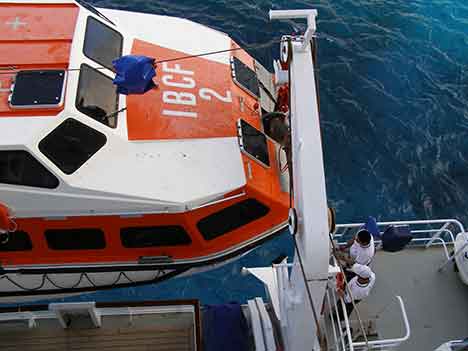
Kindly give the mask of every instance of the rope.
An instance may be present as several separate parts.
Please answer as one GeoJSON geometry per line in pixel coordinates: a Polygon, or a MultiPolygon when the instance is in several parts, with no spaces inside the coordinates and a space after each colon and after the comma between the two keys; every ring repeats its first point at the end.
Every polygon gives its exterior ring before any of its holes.
{"type": "MultiPolygon", "coordinates": [[[[359,323],[360,328],[365,340],[366,346],[368,350],[370,348],[369,347],[367,335],[365,331],[359,310],[356,305],[351,291],[349,288],[347,279],[345,274],[342,275],[344,275],[345,283],[345,288],[351,299],[351,304],[352,302],[353,307],[356,312],[359,323]]],[[[337,257],[336,255],[337,249],[332,237],[329,233],[329,237],[332,247],[332,252],[335,259],[340,268],[340,269],[344,274],[344,269],[340,261],[337,257]]],[[[342,312],[345,313],[345,311],[342,312]]]]}
{"type": "MultiPolygon", "coordinates": [[[[8,275],[4,275],[0,277],[0,280],[5,279],[18,288],[22,290],[31,292],[41,290],[44,286],[47,280],[51,285],[57,289],[61,290],[68,289],[74,289],[79,287],[83,280],[83,278],[87,278],[86,279],[92,287],[97,288],[101,286],[109,286],[113,287],[118,285],[123,276],[129,283],[137,283],[132,279],[123,271],[121,271],[115,280],[110,284],[100,285],[96,283],[92,280],[87,272],[82,272],[79,277],[76,283],[75,283],[70,286],[66,286],[60,285],[50,277],[48,273],[42,274],[42,279],[39,285],[35,287],[27,287],[11,279],[8,275]]],[[[163,270],[157,270],[155,276],[147,281],[153,281],[163,275],[167,271],[163,270]]]]}
{"type": "Polygon", "coordinates": [[[127,107],[124,107],[120,109],[105,116],[100,119],[104,120],[110,118],[119,114],[119,113],[124,111],[127,110],[127,107]]]}
{"type": "MultiPolygon", "coordinates": [[[[292,141],[292,137],[291,135],[290,140],[291,140],[289,148],[291,165],[289,167],[288,165],[289,171],[289,207],[292,208],[293,206],[293,167],[292,162],[293,164],[292,158],[293,160],[292,153],[293,155],[292,141]]],[[[288,117],[288,121],[290,132],[291,134],[291,127],[292,129],[291,120],[291,84],[288,84],[288,104],[289,108],[288,117]]],[[[290,64],[288,67],[288,82],[291,82],[291,73],[290,64]]]]}
{"type": "Polygon", "coordinates": [[[25,287],[14,281],[9,277],[10,276],[5,275],[1,277],[0,276],[0,280],[5,279],[20,289],[27,291],[36,291],[40,289],[44,286],[45,282],[45,275],[42,276],[42,280],[38,287],[30,288],[25,287]]]}
{"type": "MultiPolygon", "coordinates": [[[[198,54],[190,55],[186,55],[168,59],[157,60],[153,63],[156,65],[161,63],[168,62],[177,61],[206,56],[213,55],[221,53],[230,52],[247,49],[259,49],[270,46],[274,43],[276,43],[278,39],[275,39],[267,43],[255,45],[247,45],[243,47],[237,47],[228,49],[206,52],[198,54]]],[[[15,66],[10,66],[8,67],[0,67],[0,75],[15,74],[22,70],[15,66]]],[[[62,70],[70,72],[80,71],[82,68],[70,68],[62,70]]],[[[93,69],[98,70],[109,70],[109,67],[99,66],[97,67],[93,67],[93,69]]],[[[281,42],[281,40],[278,41],[281,42]]]]}
{"type": "Polygon", "coordinates": [[[323,350],[327,350],[326,344],[324,345],[322,344],[323,340],[326,343],[326,339],[323,338],[323,334],[320,326],[317,313],[315,309],[311,292],[307,280],[303,263],[302,259],[297,242],[296,235],[293,235],[293,239],[298,257],[304,283],[305,284],[309,302],[311,306],[316,327],[317,333],[317,337],[319,341],[321,349],[323,350]]]}
{"type": "Polygon", "coordinates": [[[277,102],[273,95],[270,92],[266,86],[259,80],[257,80],[257,81],[259,85],[264,91],[268,97],[273,103],[276,107],[277,103],[277,102]]]}

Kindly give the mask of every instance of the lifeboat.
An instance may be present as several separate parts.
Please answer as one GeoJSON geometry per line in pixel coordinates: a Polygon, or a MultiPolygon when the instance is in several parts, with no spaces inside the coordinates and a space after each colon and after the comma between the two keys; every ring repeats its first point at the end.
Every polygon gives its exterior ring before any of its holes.
{"type": "Polygon", "coordinates": [[[0,244],[0,298],[65,294],[156,282],[182,273],[189,274],[230,260],[271,238],[287,225],[290,204],[288,161],[284,139],[272,131],[288,129],[285,121],[275,117],[284,114],[284,100],[279,111],[276,99],[278,89],[268,71],[224,33],[181,18],[95,8],[84,2],[10,2],[0,1],[0,204],[9,210],[14,226],[8,225],[4,231],[9,233],[0,244]],[[117,94],[113,61],[125,55],[139,55],[154,58],[156,65],[155,87],[142,95],[117,94]]]}

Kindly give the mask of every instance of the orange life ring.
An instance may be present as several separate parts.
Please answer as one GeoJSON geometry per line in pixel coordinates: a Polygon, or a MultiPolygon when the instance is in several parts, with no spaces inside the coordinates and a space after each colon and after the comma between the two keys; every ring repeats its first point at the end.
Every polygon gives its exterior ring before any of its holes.
{"type": "Polygon", "coordinates": [[[11,214],[9,208],[5,205],[1,203],[0,204],[0,231],[8,232],[15,231],[16,229],[16,224],[11,218],[11,214]]]}

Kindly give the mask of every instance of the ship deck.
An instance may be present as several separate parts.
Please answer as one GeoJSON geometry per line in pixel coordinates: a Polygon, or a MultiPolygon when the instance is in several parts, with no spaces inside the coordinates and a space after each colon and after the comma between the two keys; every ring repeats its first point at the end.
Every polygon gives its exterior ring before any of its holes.
{"type": "Polygon", "coordinates": [[[183,305],[125,307],[103,307],[96,306],[97,313],[101,315],[101,327],[97,328],[90,326],[90,320],[78,315],[73,318],[68,328],[64,329],[54,314],[50,310],[36,308],[32,311],[26,312],[25,317],[35,315],[34,326],[28,325],[30,320],[18,318],[19,313],[10,313],[11,316],[17,318],[7,321],[4,314],[0,329],[1,349],[5,351],[14,350],[51,350],[120,350],[133,351],[148,350],[169,351],[173,350],[188,351],[197,349],[197,306],[183,305]]]}
{"type": "MultiPolygon", "coordinates": [[[[434,350],[440,345],[450,340],[462,339],[468,336],[468,286],[463,284],[450,265],[441,272],[436,271],[446,258],[442,247],[431,247],[427,249],[421,248],[412,248],[393,254],[380,251],[376,254],[372,267],[376,274],[376,283],[374,289],[369,297],[358,305],[362,319],[376,320],[376,327],[380,339],[397,338],[405,334],[404,326],[400,309],[397,301],[394,296],[399,295],[404,301],[411,330],[411,337],[400,346],[398,350],[434,350]]],[[[351,319],[356,319],[356,313],[352,313],[351,319]]]]}

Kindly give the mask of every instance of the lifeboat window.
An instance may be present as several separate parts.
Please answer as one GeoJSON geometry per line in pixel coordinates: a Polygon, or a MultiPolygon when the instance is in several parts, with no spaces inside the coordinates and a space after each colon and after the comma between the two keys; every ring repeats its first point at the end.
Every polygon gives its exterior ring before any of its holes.
{"type": "Polygon", "coordinates": [[[104,249],[106,245],[105,242],[104,233],[101,229],[93,228],[82,228],[78,229],[50,229],[45,231],[45,235],[47,242],[49,248],[53,250],[87,250],[104,249]]]}
{"type": "Polygon", "coordinates": [[[260,93],[259,89],[259,85],[256,73],[236,57],[231,57],[231,72],[233,81],[244,90],[246,91],[255,97],[259,97],[260,93]]]}
{"type": "Polygon", "coordinates": [[[27,232],[21,231],[16,231],[8,234],[8,240],[4,242],[0,243],[0,252],[15,251],[28,251],[32,250],[32,243],[30,237],[27,232]]]}
{"type": "Polygon", "coordinates": [[[112,83],[112,79],[100,72],[85,64],[81,64],[76,103],[76,108],[81,112],[101,123],[102,123],[114,129],[117,125],[117,117],[116,113],[118,109],[118,96],[116,86],[112,83]]]}
{"type": "Polygon", "coordinates": [[[191,239],[183,227],[175,225],[169,226],[138,227],[122,228],[120,232],[122,245],[127,248],[142,248],[147,247],[170,246],[188,245],[191,244],[191,239]]]}
{"type": "Polygon", "coordinates": [[[0,183],[52,189],[57,187],[59,183],[58,179],[50,172],[29,153],[23,150],[0,150],[0,183]]]}
{"type": "Polygon", "coordinates": [[[87,22],[84,43],[83,51],[85,55],[92,60],[113,71],[112,61],[120,57],[122,53],[122,48],[123,38],[120,33],[92,17],[88,17],[87,22]]]}
{"type": "Polygon", "coordinates": [[[239,120],[238,129],[239,137],[239,141],[241,149],[250,157],[268,167],[270,166],[267,139],[265,134],[255,128],[243,120],[239,120]]]}
{"type": "Polygon", "coordinates": [[[60,169],[66,174],[71,174],[78,169],[100,149],[106,144],[106,136],[100,132],[97,131],[76,120],[70,118],[66,120],[40,141],[39,146],[40,151],[56,165],[60,169]]]}
{"type": "Polygon", "coordinates": [[[200,220],[197,224],[198,229],[206,240],[211,240],[250,223],[268,214],[269,208],[263,204],[254,199],[247,199],[245,200],[223,209],[200,220]]]}
{"type": "Polygon", "coordinates": [[[65,70],[45,70],[41,71],[19,71],[16,76],[12,95],[11,96],[10,104],[12,108],[55,108],[61,106],[63,103],[65,80],[65,70]]]}

